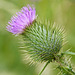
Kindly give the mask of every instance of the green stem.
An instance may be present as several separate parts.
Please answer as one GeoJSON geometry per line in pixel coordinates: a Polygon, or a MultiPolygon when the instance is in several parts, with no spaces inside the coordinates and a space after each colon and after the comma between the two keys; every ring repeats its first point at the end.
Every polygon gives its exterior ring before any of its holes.
{"type": "Polygon", "coordinates": [[[48,61],[45,66],[44,66],[42,70],[39,74],[39,75],[43,74],[42,73],[50,62],[51,61],[48,61]]]}

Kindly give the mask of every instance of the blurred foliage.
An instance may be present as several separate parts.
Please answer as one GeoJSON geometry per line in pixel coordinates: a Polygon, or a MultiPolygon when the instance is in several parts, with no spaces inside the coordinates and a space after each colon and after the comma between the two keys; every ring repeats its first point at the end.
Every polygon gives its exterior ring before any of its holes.
{"type": "MultiPolygon", "coordinates": [[[[19,47],[20,44],[17,42],[19,42],[18,37],[13,36],[12,34],[6,31],[6,26],[8,23],[8,22],[12,16],[13,15],[22,8],[22,7],[27,5],[28,4],[32,5],[33,4],[35,5],[38,16],[40,20],[45,20],[47,19],[51,21],[51,22],[55,22],[60,25],[62,25],[65,29],[66,33],[67,32],[66,38],[68,41],[68,45],[67,43],[64,47],[64,50],[68,50],[66,49],[71,48],[71,51],[75,52],[75,0],[0,0],[0,75],[37,75],[37,71],[35,70],[35,66],[31,66],[31,67],[27,65],[22,62],[21,54],[19,50],[20,50],[19,47]]],[[[75,56],[72,56],[72,63],[75,63],[75,56]]],[[[43,75],[47,75],[45,73],[51,72],[49,70],[50,69],[46,70],[43,74],[43,75]]],[[[55,72],[55,71],[56,70],[52,71],[55,72]]],[[[52,74],[54,75],[56,75],[56,74],[52,74]]],[[[52,67],[47,67],[50,68],[52,67]]],[[[58,73],[57,71],[56,73],[58,73]]],[[[52,75],[51,73],[50,74],[52,75]]]]}

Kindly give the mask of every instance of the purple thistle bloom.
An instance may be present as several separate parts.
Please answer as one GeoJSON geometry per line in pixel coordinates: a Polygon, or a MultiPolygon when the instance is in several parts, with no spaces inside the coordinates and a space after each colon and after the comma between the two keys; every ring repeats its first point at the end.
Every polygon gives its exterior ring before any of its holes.
{"type": "Polygon", "coordinates": [[[16,15],[11,18],[12,19],[8,22],[9,26],[8,24],[6,28],[8,29],[6,30],[14,34],[19,34],[23,33],[23,32],[26,27],[31,25],[36,18],[37,16],[36,17],[36,12],[35,8],[32,8],[28,5],[27,7],[23,7],[20,12],[16,13],[16,15]]]}

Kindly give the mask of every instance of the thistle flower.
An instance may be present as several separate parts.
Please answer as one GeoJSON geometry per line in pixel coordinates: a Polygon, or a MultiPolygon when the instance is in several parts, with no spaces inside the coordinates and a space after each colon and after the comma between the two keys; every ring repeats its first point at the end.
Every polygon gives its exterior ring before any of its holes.
{"type": "MultiPolygon", "coordinates": [[[[58,55],[58,54],[62,47],[63,37],[63,31],[54,24],[55,25],[47,24],[45,26],[45,22],[44,24],[39,23],[36,21],[35,20],[37,16],[36,17],[36,13],[35,8],[32,8],[28,5],[27,7],[23,7],[20,12],[16,13],[16,15],[12,17],[10,21],[8,23],[10,24],[7,26],[7,30],[12,33],[18,35],[16,34],[20,34],[23,35],[25,44],[25,49],[28,55],[29,53],[30,55],[30,56],[33,60],[37,61],[41,61],[41,62],[45,61],[45,62],[47,61],[46,65],[44,67],[40,73],[38,74],[41,75],[44,70],[49,63],[53,61],[51,60],[57,60],[55,61],[59,62],[59,64],[58,68],[62,71],[62,75],[64,74],[69,75],[75,75],[75,72],[72,71],[72,67],[63,61],[66,61],[62,59],[64,58],[62,58],[65,53],[63,55],[61,52],[61,55],[58,55]]],[[[71,54],[75,55],[75,53],[68,52],[70,53],[67,54],[71,54]]]]}
{"type": "Polygon", "coordinates": [[[51,60],[55,59],[55,55],[59,52],[62,46],[62,39],[63,41],[62,35],[63,35],[62,31],[59,30],[61,29],[51,26],[52,25],[47,25],[39,23],[36,21],[35,20],[37,16],[36,17],[36,12],[35,8],[32,8],[28,5],[27,7],[23,7],[21,10],[21,12],[16,13],[17,15],[12,17],[10,21],[8,23],[10,24],[7,26],[7,30],[12,33],[15,34],[20,34],[24,36],[24,41],[26,42],[25,45],[27,49],[25,49],[30,55],[31,53],[31,57],[35,60],[42,61],[53,61],[51,60]]]}
{"type": "Polygon", "coordinates": [[[26,29],[26,27],[30,26],[34,21],[36,18],[37,17],[36,14],[35,8],[32,8],[28,5],[27,7],[23,7],[20,12],[16,13],[16,15],[11,18],[11,19],[8,23],[7,30],[12,33],[15,34],[19,34],[23,33],[24,29],[26,29]]]}

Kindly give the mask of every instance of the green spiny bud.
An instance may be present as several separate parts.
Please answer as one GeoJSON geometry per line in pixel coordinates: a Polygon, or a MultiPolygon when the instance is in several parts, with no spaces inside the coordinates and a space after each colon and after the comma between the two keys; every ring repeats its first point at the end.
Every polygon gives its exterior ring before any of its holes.
{"type": "Polygon", "coordinates": [[[26,49],[24,50],[26,50],[29,55],[30,53],[30,55],[33,59],[37,61],[42,61],[40,62],[45,61],[50,61],[50,62],[54,59],[55,61],[55,57],[56,55],[60,50],[62,46],[63,37],[63,33],[62,33],[61,29],[60,29],[53,25],[42,25],[41,23],[37,23],[36,20],[34,23],[25,29],[23,34],[22,34],[24,37],[25,45],[26,49]]]}

